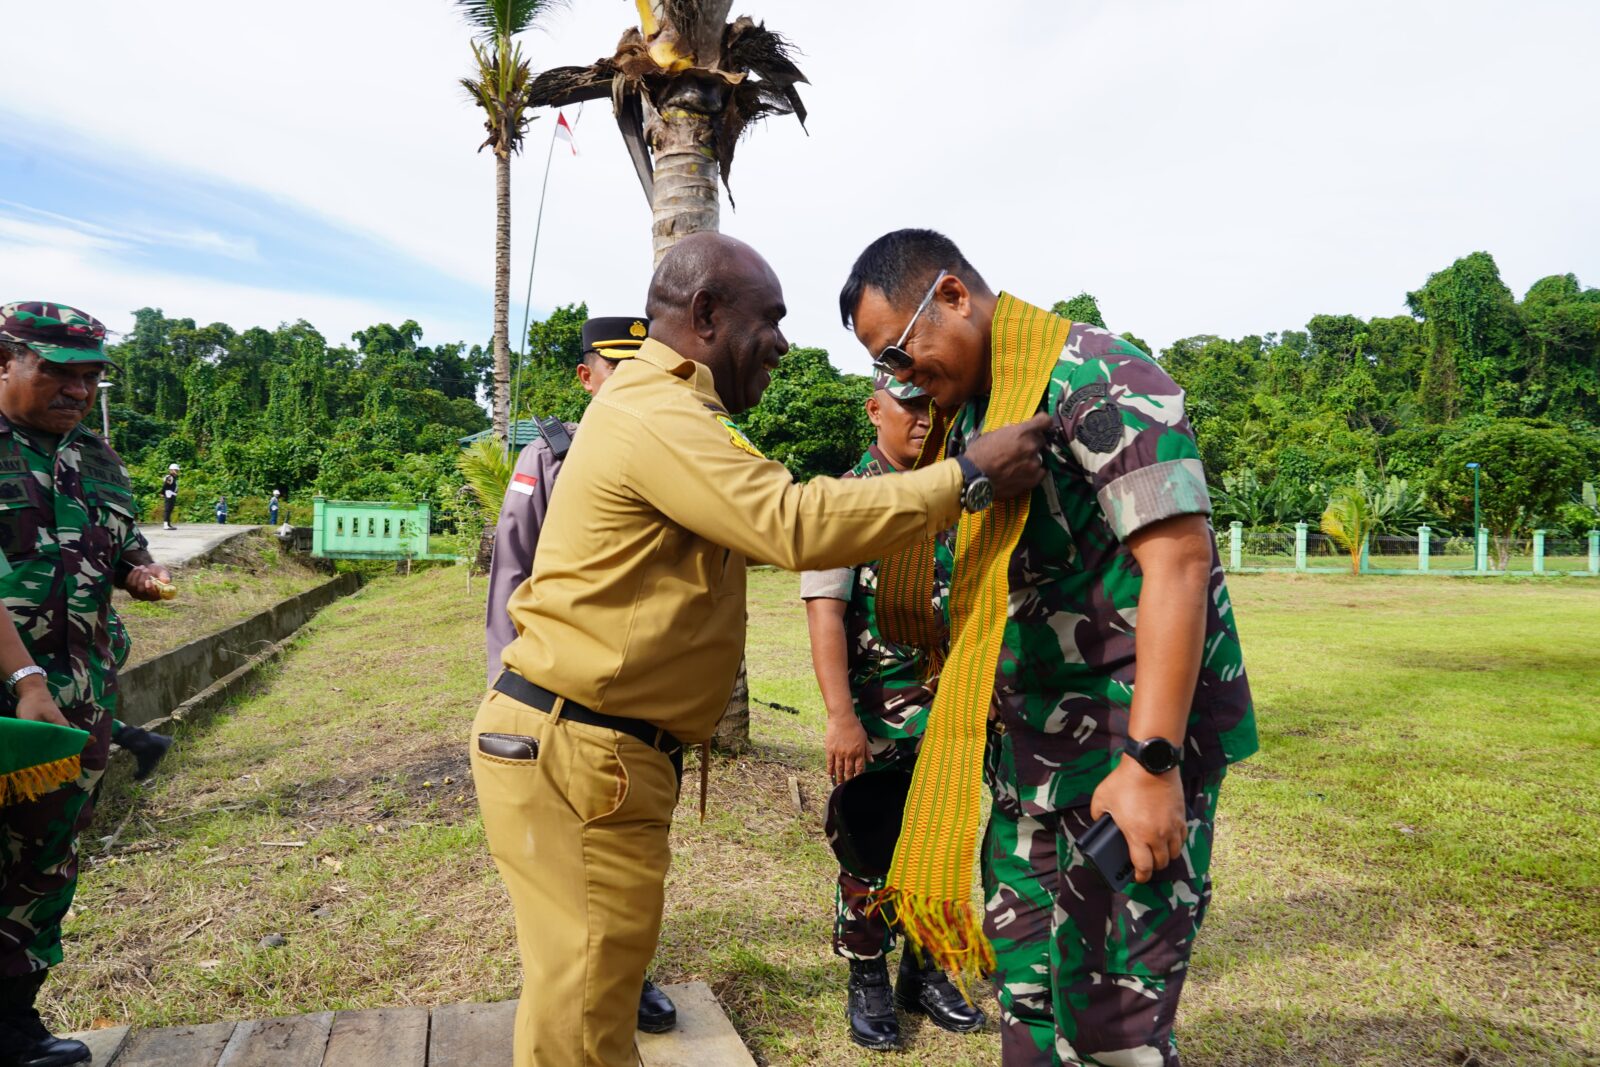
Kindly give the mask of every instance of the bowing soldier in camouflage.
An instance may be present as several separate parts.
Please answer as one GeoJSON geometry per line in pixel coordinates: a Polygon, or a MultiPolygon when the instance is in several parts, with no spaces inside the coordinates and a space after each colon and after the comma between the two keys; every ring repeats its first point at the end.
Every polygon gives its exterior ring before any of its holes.
{"type": "MultiPolygon", "coordinates": [[[[31,656],[46,673],[46,683],[67,724],[89,732],[79,778],[44,795],[0,810],[5,848],[0,854],[0,1067],[56,1067],[90,1060],[86,1045],[50,1036],[34,1005],[48,968],[62,961],[60,926],[74,895],[78,866],[76,842],[92,816],[92,793],[105,768],[117,699],[117,672],[110,628],[112,590],[119,586],[138,599],[156,601],[171,575],[153,560],[135,523],[136,509],[127,469],[108,443],[81,426],[106,366],[103,324],[75,309],[47,301],[0,305],[0,548],[11,569],[0,578],[0,591],[31,656]]],[[[18,715],[15,695],[0,694],[0,715],[18,715]]]]}
{"type": "MultiPolygon", "coordinates": [[[[994,686],[985,775],[994,805],[981,852],[988,935],[998,958],[1003,1064],[1172,1067],[1180,1063],[1172,1028],[1188,960],[1212,891],[1210,865],[1215,809],[1226,767],[1257,750],[1257,734],[1237,631],[1208,518],[1211,507],[1182,392],[1155,360],[1110,332],[1073,322],[1057,359],[1037,408],[1051,418],[1044,483],[1033,492],[1020,541],[1008,562],[1009,598],[994,686]],[[1084,859],[1076,840],[1102,814],[1109,813],[1128,842],[1138,881],[1116,894],[1084,859]]],[[[841,315],[880,367],[928,392],[939,411],[952,413],[949,453],[958,455],[983,425],[991,391],[990,362],[998,315],[1037,324],[1046,313],[993,291],[949,239],[927,230],[902,230],[874,241],[859,257],[841,293],[841,315]]]]}
{"type": "MultiPolygon", "coordinates": [[[[829,776],[837,784],[864,774],[913,771],[938,677],[925,652],[884,637],[874,608],[878,565],[870,561],[854,568],[803,572],[801,581],[815,672],[827,712],[825,751],[829,776]]],[[[940,968],[918,958],[909,944],[902,954],[892,997],[886,961],[896,942],[895,929],[881,910],[870,907],[871,893],[884,887],[882,877],[867,878],[842,866],[837,881],[833,950],[850,963],[846,1018],[853,1042],[876,1051],[898,1048],[901,1038],[895,1008],[926,1014],[941,1028],[963,1034],[981,1029],[987,1020],[983,1012],[965,1001],[940,968]]],[[[877,439],[844,478],[873,477],[911,468],[929,431],[929,402],[923,391],[878,372],[867,408],[877,439]]],[[[951,538],[946,534],[935,541],[935,583],[929,594],[931,612],[942,616],[948,596],[951,538]]],[[[857,820],[871,819],[876,813],[856,812],[857,820]]],[[[881,819],[894,820],[899,813],[882,812],[881,819]]]]}
{"type": "MultiPolygon", "coordinates": [[[[499,514],[490,569],[486,626],[488,685],[503,671],[502,652],[518,635],[506,608],[513,593],[529,578],[555,481],[577,429],[575,424],[565,423],[566,441],[552,442],[542,435],[522,449],[499,514]]],[[[623,359],[632,357],[648,335],[648,318],[608,317],[587,319],[582,330],[583,353],[576,371],[581,386],[592,396],[597,392],[623,359]]],[[[669,996],[646,977],[638,1005],[638,1028],[647,1033],[669,1032],[676,1024],[676,1009],[669,996]]]]}

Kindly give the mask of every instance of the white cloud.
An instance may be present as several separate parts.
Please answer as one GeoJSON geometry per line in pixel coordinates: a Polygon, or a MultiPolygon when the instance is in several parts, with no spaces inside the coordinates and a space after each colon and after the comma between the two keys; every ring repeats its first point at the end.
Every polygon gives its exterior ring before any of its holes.
{"type": "Polygon", "coordinates": [[[154,304],[173,316],[193,319],[199,323],[224,322],[241,331],[256,325],[271,328],[303,318],[317,327],[332,344],[349,343],[351,333],[379,322],[398,323],[408,318],[418,319],[428,341],[451,341],[471,336],[468,325],[457,321],[431,320],[413,308],[328,294],[239,284],[131,266],[106,253],[107,244],[71,228],[20,223],[0,215],[0,295],[0,299],[55,299],[89,312],[119,334],[131,330],[137,305],[130,306],[127,294],[162,294],[154,304]]]}
{"type": "MultiPolygon", "coordinates": [[[[1591,44],[1600,34],[1600,4],[1531,0],[1514,11],[1490,0],[1356,0],[1333,6],[1247,0],[969,4],[852,4],[759,0],[748,7],[804,49],[811,137],[789,118],[774,119],[742,145],[733,178],[740,211],[724,210],[724,229],[765,251],[786,283],[793,340],[826,345],[853,370],[866,362],[837,321],[836,292],[863,244],[896,225],[931,225],[948,231],[994,282],[1039,302],[1091,290],[1113,326],[1161,343],[1197,331],[1233,335],[1301,325],[1314,313],[1396,314],[1428,273],[1477,248],[1493,252],[1514,290],[1557,270],[1600,283],[1600,223],[1591,189],[1600,156],[1591,128],[1591,44]]],[[[44,115],[74,141],[268,193],[425,261],[486,292],[471,336],[487,333],[493,226],[493,161],[476,151],[482,128],[455,81],[467,65],[467,34],[447,0],[290,0],[248,9],[196,0],[164,0],[159,12],[113,0],[80,0],[72,6],[75,48],[87,61],[63,84],[50,50],[19,51],[0,66],[0,100],[22,115],[44,115]]],[[[587,299],[595,313],[636,311],[649,275],[649,215],[603,101],[588,107],[578,131],[582,157],[556,157],[533,298],[537,307],[587,299]]],[[[625,0],[596,0],[558,15],[526,44],[537,66],[587,62],[609,51],[634,10],[625,0]]],[[[537,122],[515,167],[515,298],[520,301],[550,121],[537,122]]],[[[18,38],[57,32],[52,4],[7,12],[7,32],[18,38]]]]}

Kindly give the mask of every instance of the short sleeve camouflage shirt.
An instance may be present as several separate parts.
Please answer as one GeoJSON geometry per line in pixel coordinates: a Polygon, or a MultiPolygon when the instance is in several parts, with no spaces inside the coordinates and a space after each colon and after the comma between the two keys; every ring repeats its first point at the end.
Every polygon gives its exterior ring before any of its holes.
{"type": "Polygon", "coordinates": [[[123,555],[147,546],[136,525],[136,508],[128,472],[117,453],[101,439],[79,427],[57,441],[16,426],[0,416],[0,547],[11,568],[0,577],[0,592],[33,659],[47,671],[50,692],[64,709],[89,705],[105,706],[115,694],[116,662],[111,640],[110,613],[114,583],[130,569],[123,555]]]}
{"type": "MultiPolygon", "coordinates": [[[[925,679],[926,657],[920,650],[889,641],[882,634],[876,618],[877,563],[871,561],[856,568],[845,618],[845,631],[848,644],[849,680],[857,717],[874,740],[918,738],[924,733],[936,679],[925,679]]],[[[940,536],[935,545],[935,585],[931,592],[933,609],[941,615],[946,614],[953,550],[949,536],[940,536]]],[[[866,477],[895,472],[895,466],[873,445],[845,477],[866,477]]],[[[873,744],[875,757],[881,746],[873,744]]]]}
{"type": "MultiPolygon", "coordinates": [[[[1184,411],[1183,392],[1154,359],[1108,331],[1075,323],[1051,376],[1041,410],[1053,418],[1045,481],[1032,495],[1027,522],[1009,567],[1010,601],[995,690],[998,748],[988,761],[995,800],[1017,813],[1040,814],[1088,803],[1094,789],[1114,765],[1127,729],[1135,676],[1135,627],[1143,577],[1125,540],[1141,528],[1168,517],[1211,513],[1203,466],[1184,411]]],[[[1212,771],[1255,752],[1257,741],[1251,696],[1223,572],[1214,547],[1201,672],[1189,718],[1184,757],[1185,774],[1212,771]]],[[[958,413],[951,432],[951,454],[958,454],[982,426],[988,398],[977,398],[958,413]]]]}

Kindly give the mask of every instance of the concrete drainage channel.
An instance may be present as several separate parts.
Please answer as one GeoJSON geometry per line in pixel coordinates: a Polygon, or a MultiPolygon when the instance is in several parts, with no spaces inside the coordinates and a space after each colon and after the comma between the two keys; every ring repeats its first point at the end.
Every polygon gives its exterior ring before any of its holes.
{"type": "Polygon", "coordinates": [[[190,719],[215,709],[257,669],[278,655],[287,641],[323,607],[356,591],[363,583],[360,575],[347,572],[223,630],[178,647],[120,673],[119,718],[130,724],[160,729],[163,724],[190,719]]]}

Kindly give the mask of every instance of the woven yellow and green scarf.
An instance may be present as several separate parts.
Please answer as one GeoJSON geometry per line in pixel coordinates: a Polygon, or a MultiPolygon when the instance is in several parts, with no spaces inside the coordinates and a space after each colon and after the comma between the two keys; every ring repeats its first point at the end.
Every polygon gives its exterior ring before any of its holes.
{"type": "MultiPolygon", "coordinates": [[[[972,899],[973,859],[977,852],[986,726],[1007,617],[1010,561],[1028,517],[1029,495],[997,502],[985,512],[963,514],[958,524],[949,612],[950,642],[906,804],[901,831],[885,887],[877,896],[879,907],[894,916],[910,943],[954,976],[992,972],[996,962],[972,899]]],[[[1027,420],[1037,412],[1072,323],[1002,292],[994,315],[991,337],[991,394],[983,428],[986,432],[1027,420]]],[[[887,638],[937,651],[918,642],[942,639],[944,628],[927,622],[933,580],[933,545],[930,540],[884,560],[880,566],[877,604],[881,626],[887,638]]],[[[937,410],[918,468],[942,459],[950,419],[937,410]]]]}

